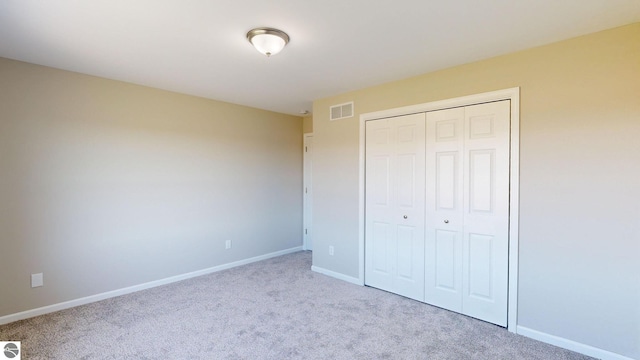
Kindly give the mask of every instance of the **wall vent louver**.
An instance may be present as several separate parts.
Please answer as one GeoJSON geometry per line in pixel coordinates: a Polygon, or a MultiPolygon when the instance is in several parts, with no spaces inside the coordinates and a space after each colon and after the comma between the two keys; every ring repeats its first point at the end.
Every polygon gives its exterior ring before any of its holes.
{"type": "Polygon", "coordinates": [[[330,107],[330,121],[336,120],[353,117],[354,115],[354,102],[350,102],[336,105],[330,107]]]}

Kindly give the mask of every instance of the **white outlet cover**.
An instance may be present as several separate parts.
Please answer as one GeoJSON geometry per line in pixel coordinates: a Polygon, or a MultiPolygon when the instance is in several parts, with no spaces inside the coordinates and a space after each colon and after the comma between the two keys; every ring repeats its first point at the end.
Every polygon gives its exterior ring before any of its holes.
{"type": "Polygon", "coordinates": [[[38,273],[36,274],[31,274],[31,286],[32,288],[39,287],[43,286],[43,273],[38,273]]]}

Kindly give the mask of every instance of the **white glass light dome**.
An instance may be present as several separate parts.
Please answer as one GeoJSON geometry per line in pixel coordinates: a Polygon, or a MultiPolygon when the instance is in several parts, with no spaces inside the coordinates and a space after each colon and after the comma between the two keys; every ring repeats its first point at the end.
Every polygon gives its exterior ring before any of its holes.
{"type": "Polygon", "coordinates": [[[289,36],[285,33],[283,31],[271,28],[257,28],[247,32],[247,38],[258,51],[269,57],[270,56],[279,53],[289,41],[289,36]]]}

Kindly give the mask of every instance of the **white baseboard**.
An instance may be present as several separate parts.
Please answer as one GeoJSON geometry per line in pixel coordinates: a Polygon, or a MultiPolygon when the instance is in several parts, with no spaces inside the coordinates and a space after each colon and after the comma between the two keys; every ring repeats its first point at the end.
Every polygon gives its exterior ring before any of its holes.
{"type": "Polygon", "coordinates": [[[522,326],[517,326],[517,334],[521,335],[543,342],[570,350],[599,359],[606,360],[633,360],[633,359],[622,355],[598,348],[556,336],[545,333],[522,326]]]}
{"type": "Polygon", "coordinates": [[[352,277],[339,273],[329,270],[316,266],[312,266],[311,269],[312,271],[325,275],[341,280],[351,283],[356,285],[363,286],[363,283],[358,278],[352,277]]]}
{"type": "Polygon", "coordinates": [[[172,283],[228,269],[244,265],[303,250],[301,246],[296,247],[241,260],[201,270],[145,283],[129,287],[111,291],[77,299],[21,312],[0,317],[0,325],[2,325],[21,320],[54,312],[99,301],[147,289],[172,283]]]}

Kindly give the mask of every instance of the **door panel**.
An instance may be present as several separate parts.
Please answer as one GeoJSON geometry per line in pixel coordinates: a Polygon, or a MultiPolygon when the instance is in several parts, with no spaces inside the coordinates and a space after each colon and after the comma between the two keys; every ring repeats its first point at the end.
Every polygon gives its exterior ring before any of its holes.
{"type": "Polygon", "coordinates": [[[492,268],[492,247],[493,237],[491,236],[476,234],[469,234],[469,296],[477,298],[481,300],[490,301],[494,301],[492,287],[493,289],[492,268]]]}
{"type": "Polygon", "coordinates": [[[397,258],[398,278],[412,282],[415,277],[414,271],[414,267],[413,250],[415,248],[417,239],[415,237],[416,230],[414,227],[399,225],[397,228],[397,258]]]}
{"type": "Polygon", "coordinates": [[[436,194],[436,209],[445,210],[456,210],[456,201],[458,197],[456,193],[456,179],[459,175],[457,174],[458,154],[457,152],[439,152],[435,154],[436,158],[435,178],[436,194]]]}
{"type": "Polygon", "coordinates": [[[424,153],[425,114],[418,114],[366,122],[365,170],[365,284],[418,300],[424,300],[424,153]]]}
{"type": "Polygon", "coordinates": [[[390,226],[388,223],[374,222],[373,226],[373,230],[371,234],[371,241],[370,245],[372,248],[373,252],[373,270],[381,276],[390,276],[390,267],[387,260],[386,252],[390,245],[391,238],[390,235],[390,226]]]}
{"type": "Polygon", "coordinates": [[[397,156],[397,181],[398,206],[401,208],[414,208],[416,199],[416,186],[415,182],[416,172],[416,154],[402,154],[397,156]]]}
{"type": "Polygon", "coordinates": [[[374,177],[373,185],[375,186],[372,196],[372,201],[379,206],[389,206],[390,188],[389,189],[390,168],[390,160],[389,156],[376,156],[371,158],[371,169],[370,176],[374,177]]]}
{"type": "Polygon", "coordinates": [[[456,292],[456,284],[459,284],[456,278],[458,274],[457,268],[461,262],[456,258],[462,256],[457,249],[457,244],[459,241],[457,232],[440,230],[436,230],[435,243],[436,241],[435,253],[436,257],[435,272],[435,285],[438,290],[456,292]]]}
{"type": "Polygon", "coordinates": [[[473,150],[469,152],[469,188],[470,212],[484,212],[491,213],[494,200],[495,179],[494,168],[495,150],[473,150]]]}

